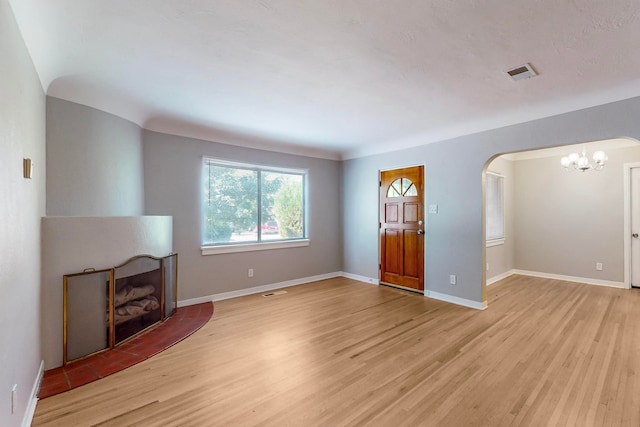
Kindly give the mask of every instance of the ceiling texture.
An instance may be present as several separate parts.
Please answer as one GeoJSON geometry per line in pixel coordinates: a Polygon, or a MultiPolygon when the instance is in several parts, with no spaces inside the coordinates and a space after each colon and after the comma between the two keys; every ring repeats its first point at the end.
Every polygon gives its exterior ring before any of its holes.
{"type": "Polygon", "coordinates": [[[132,0],[9,0],[45,91],[49,95],[93,107],[132,121],[147,129],[251,147],[336,159],[344,159],[424,144],[640,95],[640,0],[132,0]],[[540,75],[514,83],[504,72],[528,62],[540,75]]]}

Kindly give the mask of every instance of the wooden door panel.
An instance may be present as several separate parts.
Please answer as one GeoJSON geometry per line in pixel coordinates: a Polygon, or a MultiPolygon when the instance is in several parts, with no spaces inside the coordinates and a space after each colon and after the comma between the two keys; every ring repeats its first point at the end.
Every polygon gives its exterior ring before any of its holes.
{"type": "Polygon", "coordinates": [[[380,172],[380,209],[379,213],[380,221],[380,277],[382,282],[418,290],[424,290],[424,275],[423,192],[423,166],[380,172]]]}
{"type": "Polygon", "coordinates": [[[403,267],[403,275],[414,278],[419,278],[419,259],[418,252],[421,246],[419,243],[419,235],[413,230],[405,230],[404,235],[404,249],[405,255],[403,258],[404,262],[403,267]]]}
{"type": "Polygon", "coordinates": [[[399,215],[399,205],[396,203],[388,203],[386,204],[385,213],[385,222],[391,224],[398,223],[399,215]]]}
{"type": "Polygon", "coordinates": [[[387,229],[385,232],[385,257],[386,271],[390,273],[399,274],[400,272],[400,265],[401,265],[398,254],[399,254],[400,242],[400,235],[399,230],[387,229]]]}
{"type": "Polygon", "coordinates": [[[419,207],[417,203],[414,202],[410,203],[403,203],[404,213],[404,224],[416,224],[419,220],[419,207]]]}

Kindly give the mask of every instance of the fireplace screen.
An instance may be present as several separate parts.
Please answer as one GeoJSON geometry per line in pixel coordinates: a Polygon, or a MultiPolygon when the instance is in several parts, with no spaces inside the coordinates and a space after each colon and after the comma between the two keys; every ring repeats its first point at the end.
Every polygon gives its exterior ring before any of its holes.
{"type": "Polygon", "coordinates": [[[101,351],[110,348],[108,324],[105,323],[105,309],[108,320],[109,312],[109,302],[110,284],[112,280],[112,270],[103,270],[99,271],[91,271],[64,276],[64,332],[63,336],[64,344],[64,361],[81,358],[101,351]]]}
{"type": "Polygon", "coordinates": [[[163,258],[158,258],[145,255],[134,257],[123,264],[108,270],[92,271],[64,276],[64,364],[80,359],[100,351],[114,347],[172,315],[177,308],[177,253],[163,258]]]}
{"type": "Polygon", "coordinates": [[[163,258],[164,264],[164,283],[165,285],[164,290],[164,316],[168,317],[174,314],[177,308],[177,254],[173,254],[163,258]]]}

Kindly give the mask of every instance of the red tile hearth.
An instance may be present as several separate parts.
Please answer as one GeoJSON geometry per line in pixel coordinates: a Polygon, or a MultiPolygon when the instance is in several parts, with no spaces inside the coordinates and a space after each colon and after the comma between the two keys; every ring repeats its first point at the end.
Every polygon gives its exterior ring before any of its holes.
{"type": "Polygon", "coordinates": [[[116,348],[87,358],[64,367],[47,370],[44,374],[38,394],[38,398],[43,399],[64,392],[107,376],[120,371],[155,355],[184,339],[205,325],[210,319],[213,313],[213,304],[210,302],[201,304],[178,308],[175,314],[163,323],[121,345],[116,348]]]}

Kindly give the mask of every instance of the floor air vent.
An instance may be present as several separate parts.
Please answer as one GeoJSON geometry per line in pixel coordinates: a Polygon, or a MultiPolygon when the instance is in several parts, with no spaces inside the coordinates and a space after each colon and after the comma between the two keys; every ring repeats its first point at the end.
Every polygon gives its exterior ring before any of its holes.
{"type": "Polygon", "coordinates": [[[261,295],[264,297],[271,297],[279,295],[286,294],[287,292],[288,291],[281,290],[279,291],[272,292],[265,294],[261,295]]]}

